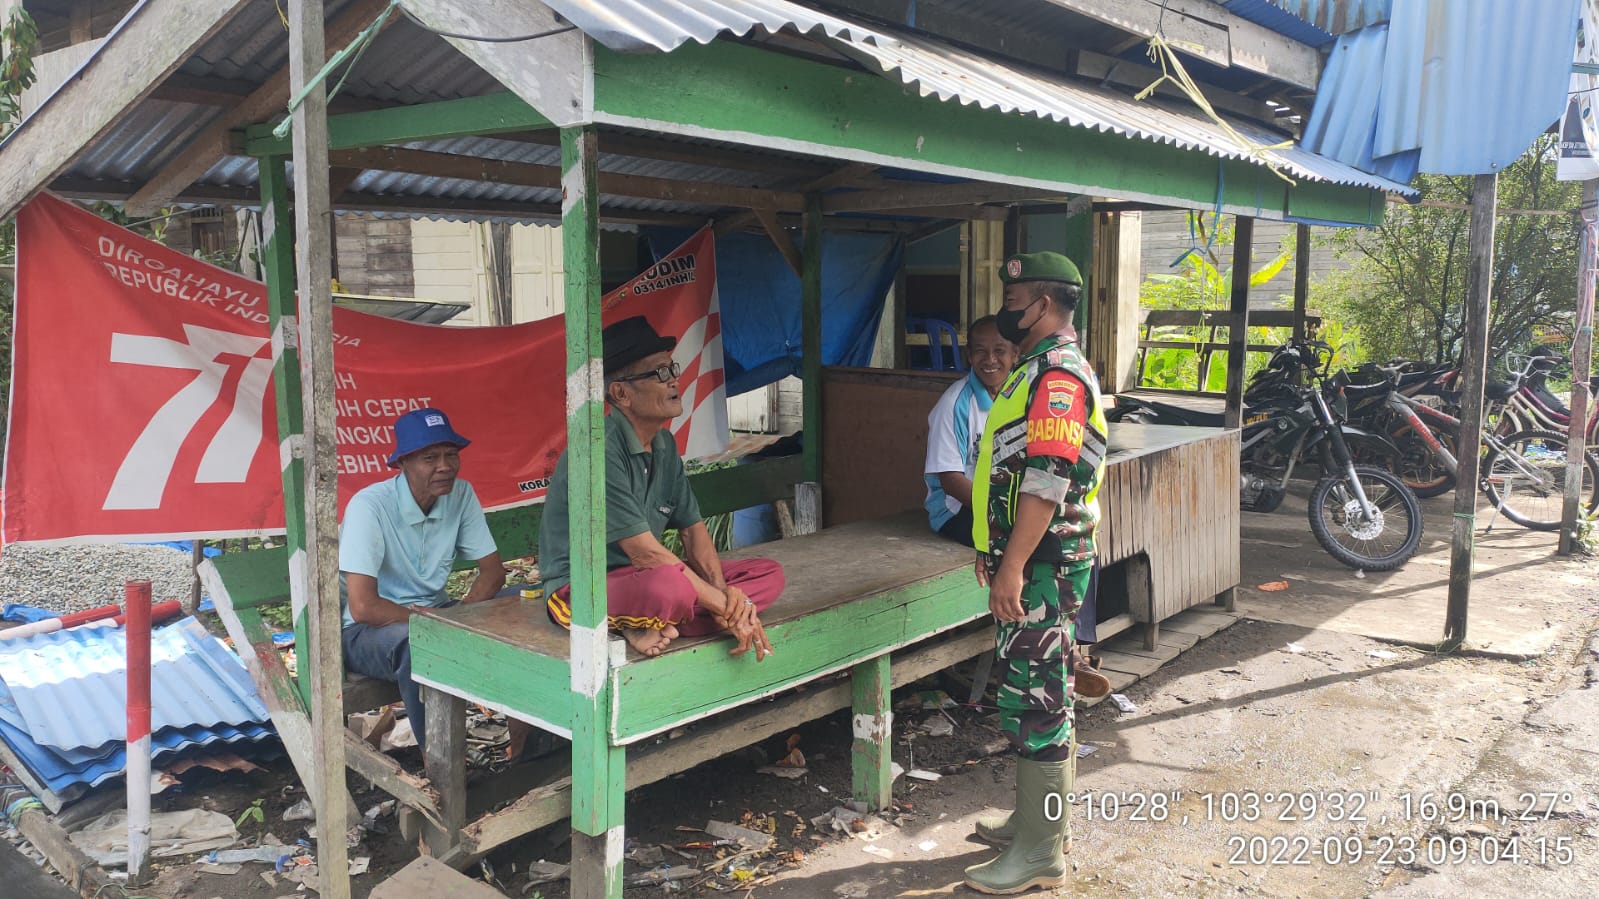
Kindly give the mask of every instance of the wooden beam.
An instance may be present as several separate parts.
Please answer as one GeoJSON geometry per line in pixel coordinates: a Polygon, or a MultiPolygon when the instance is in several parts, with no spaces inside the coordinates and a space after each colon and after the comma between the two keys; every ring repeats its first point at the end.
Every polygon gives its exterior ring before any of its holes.
{"type": "MultiPolygon", "coordinates": [[[[520,98],[508,92],[480,96],[408,105],[400,105],[343,114],[329,119],[329,149],[334,150],[468,136],[473,137],[505,133],[520,134],[529,130],[549,127],[549,121],[520,98]]],[[[232,148],[236,153],[259,157],[288,153],[289,138],[276,136],[271,124],[258,124],[243,128],[241,141],[234,133],[232,148]]]]}
{"type": "Polygon", "coordinates": [[[428,778],[438,796],[438,807],[443,823],[427,829],[426,839],[433,855],[441,856],[460,843],[460,828],[465,825],[466,805],[466,706],[464,699],[421,684],[421,695],[424,703],[425,735],[424,763],[428,778]]]}
{"type": "MultiPolygon", "coordinates": [[[[942,219],[958,219],[964,221],[1005,221],[1009,215],[1008,209],[1000,206],[972,205],[968,206],[924,206],[893,208],[874,210],[873,214],[888,216],[897,216],[942,219]]],[[[834,221],[846,221],[849,219],[835,218],[834,221]]]]}
{"type": "Polygon", "coordinates": [[[183,72],[175,72],[157,86],[151,95],[152,99],[219,107],[232,106],[259,87],[252,82],[242,80],[190,75],[183,72]]]}
{"type": "Polygon", "coordinates": [[[1460,370],[1462,378],[1458,432],[1456,447],[1457,469],[1445,627],[1439,650],[1452,652],[1460,647],[1467,635],[1469,602],[1473,572],[1474,540],[1486,374],[1496,225],[1497,174],[1485,174],[1474,178],[1469,236],[1469,255],[1464,332],[1461,342],[1460,370]]]}
{"type": "MultiPolygon", "coordinates": [[[[881,186],[886,182],[874,173],[878,166],[862,163],[850,163],[834,169],[820,176],[800,184],[789,185],[790,188],[802,192],[824,191],[841,186],[872,188],[881,186]]],[[[718,221],[714,233],[721,235],[751,228],[757,224],[762,224],[753,211],[736,213],[718,221]]]]}
{"type": "Polygon", "coordinates": [[[976,182],[962,182],[943,184],[918,184],[879,190],[826,194],[822,200],[822,211],[826,213],[849,212],[873,212],[914,208],[976,205],[990,203],[1003,203],[1061,197],[1060,191],[976,182]]]}
{"type": "Polygon", "coordinates": [[[818,484],[822,481],[822,386],[821,381],[824,321],[822,307],[823,241],[824,218],[822,196],[812,193],[807,199],[803,228],[802,318],[802,393],[803,453],[806,481],[818,484]]]}
{"type": "Polygon", "coordinates": [[[1586,428],[1593,399],[1589,387],[1591,373],[1593,320],[1596,283],[1595,271],[1599,266],[1599,180],[1584,181],[1581,204],[1580,247],[1578,265],[1578,283],[1571,358],[1570,416],[1568,425],[1566,481],[1557,553],[1569,556],[1579,545],[1577,530],[1582,500],[1583,468],[1588,450],[1586,428]]]}
{"type": "Polygon", "coordinates": [[[1311,234],[1309,225],[1300,223],[1296,227],[1295,260],[1295,275],[1293,299],[1293,338],[1304,339],[1306,335],[1306,313],[1308,305],[1309,282],[1311,263],[1311,234]]]}
{"type": "Polygon", "coordinates": [[[78,74],[60,87],[47,107],[25,120],[0,147],[0,218],[9,218],[29,197],[65,171],[82,149],[102,137],[160,82],[250,0],[149,0],[93,55],[78,74]]]}
{"type": "Polygon", "coordinates": [[[756,207],[752,211],[771,240],[797,277],[803,278],[803,266],[800,252],[795,246],[791,237],[779,222],[775,210],[767,207],[756,207]]]}
{"type": "MultiPolygon", "coordinates": [[[[252,123],[278,117],[285,109],[290,93],[289,69],[285,67],[267,79],[261,87],[239,102],[188,144],[182,152],[147,181],[144,187],[127,201],[126,208],[130,215],[148,215],[168,204],[185,188],[196,180],[221,158],[229,153],[233,129],[252,123]]],[[[388,5],[388,0],[354,0],[350,7],[327,25],[324,45],[345,46],[388,5]]],[[[188,0],[200,6],[207,5],[199,0],[188,0]]],[[[177,22],[175,18],[163,17],[166,21],[177,22]]]]}
{"type": "Polygon", "coordinates": [[[1056,6],[1113,26],[1145,40],[1162,33],[1176,50],[1225,68],[1234,66],[1269,76],[1301,88],[1316,90],[1323,65],[1318,51],[1232,13],[1207,0],[1045,0],[1056,6]]]}
{"type": "Polygon", "coordinates": [[[350,824],[342,775],[346,764],[342,685],[344,676],[339,572],[332,307],[330,288],[333,216],[328,197],[329,183],[325,84],[315,79],[326,59],[322,0],[289,0],[289,92],[301,100],[292,112],[296,252],[301,264],[297,273],[299,308],[297,340],[301,353],[304,438],[296,447],[291,439],[286,459],[298,449],[306,461],[304,495],[285,496],[287,516],[302,515],[304,544],[298,559],[291,555],[291,586],[303,596],[310,640],[300,642],[299,668],[310,667],[314,751],[324,772],[313,800],[320,834],[318,857],[322,872],[317,889],[322,899],[349,899],[348,848],[342,836],[350,824]],[[300,579],[293,578],[298,561],[300,579]]]}
{"type": "MultiPolygon", "coordinates": [[[[330,156],[334,165],[393,172],[405,172],[430,176],[549,189],[561,188],[561,173],[558,167],[393,147],[374,147],[337,151],[330,156]]],[[[599,179],[600,194],[715,206],[765,207],[790,211],[803,209],[803,195],[712,183],[678,181],[644,176],[601,172],[599,179]]]]}
{"type": "MultiPolygon", "coordinates": [[[[232,107],[261,86],[257,83],[243,80],[196,76],[179,71],[174,73],[161,83],[151,95],[152,99],[214,107],[232,107]]],[[[330,111],[345,113],[391,108],[401,105],[397,102],[345,95],[330,99],[330,111]]]]}
{"type": "Polygon", "coordinates": [[[566,306],[565,318],[568,497],[571,564],[569,652],[573,701],[571,725],[572,772],[572,898],[587,899],[621,895],[626,750],[614,743],[610,712],[614,690],[609,632],[606,623],[606,536],[604,406],[601,358],[601,304],[598,217],[598,145],[594,126],[562,128],[562,235],[566,306]]]}
{"type": "MultiPolygon", "coordinates": [[[[1224,427],[1235,429],[1241,427],[1249,319],[1248,298],[1252,253],[1253,217],[1237,216],[1235,226],[1233,272],[1227,366],[1226,397],[1224,409],[1224,427]]],[[[1201,388],[1207,373],[1201,371],[1201,388]]]]}
{"type": "MultiPolygon", "coordinates": [[[[1087,51],[1078,53],[1075,69],[1077,75],[1100,82],[1141,90],[1159,79],[1162,73],[1157,67],[1117,58],[1118,49],[1112,48],[1108,55],[1087,51]]],[[[1272,124],[1275,119],[1274,110],[1263,101],[1206,85],[1204,91],[1206,99],[1219,111],[1238,114],[1263,123],[1272,124]]],[[[1187,95],[1170,83],[1166,83],[1156,90],[1156,95],[1188,103],[1187,95]]],[[[1147,40],[1141,37],[1130,42],[1135,46],[1147,40]]],[[[1281,88],[1280,82],[1270,81],[1277,88],[1281,88]]]]}
{"type": "Polygon", "coordinates": [[[394,759],[370,746],[350,731],[345,730],[346,761],[350,769],[405,805],[418,811],[436,827],[443,827],[445,818],[438,804],[438,792],[429,781],[406,772],[394,759]]]}

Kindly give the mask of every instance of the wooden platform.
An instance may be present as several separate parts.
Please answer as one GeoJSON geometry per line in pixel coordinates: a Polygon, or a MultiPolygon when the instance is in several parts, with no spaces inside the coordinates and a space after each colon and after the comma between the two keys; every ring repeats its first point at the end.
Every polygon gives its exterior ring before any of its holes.
{"type": "MultiPolygon", "coordinates": [[[[933,635],[987,614],[986,592],[977,586],[972,570],[973,551],[932,535],[920,514],[909,513],[886,519],[859,522],[730,554],[730,558],[759,555],[782,562],[788,582],[782,597],[762,616],[776,651],[762,662],[726,654],[733,642],[727,636],[680,639],[658,658],[646,659],[613,637],[613,738],[623,746],[683,724],[762,698],[933,635]]],[[[550,731],[568,736],[572,697],[568,633],[550,621],[542,603],[509,598],[446,609],[421,611],[411,619],[412,676],[420,683],[505,711],[550,731]]]]}
{"type": "MultiPolygon", "coordinates": [[[[1098,644],[1096,651],[1102,658],[1101,672],[1110,681],[1113,692],[1121,692],[1138,681],[1150,676],[1204,639],[1237,622],[1239,615],[1204,608],[1193,608],[1181,612],[1165,621],[1160,641],[1154,650],[1145,649],[1141,638],[1129,633],[1098,644]]],[[[1107,701],[1108,697],[1076,701],[1079,706],[1088,707],[1107,701]]]]}

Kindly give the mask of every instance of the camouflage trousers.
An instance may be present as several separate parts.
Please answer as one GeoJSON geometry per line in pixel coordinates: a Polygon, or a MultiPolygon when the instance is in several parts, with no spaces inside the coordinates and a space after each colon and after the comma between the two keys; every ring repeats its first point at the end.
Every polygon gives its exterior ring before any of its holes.
{"type": "Polygon", "coordinates": [[[1021,622],[999,622],[996,634],[996,658],[1004,667],[997,700],[1001,726],[1020,755],[1042,762],[1064,761],[1072,756],[1073,716],[1067,651],[1074,637],[1076,612],[1088,586],[1092,561],[1062,565],[1029,563],[1020,596],[1025,614],[1021,622]]]}

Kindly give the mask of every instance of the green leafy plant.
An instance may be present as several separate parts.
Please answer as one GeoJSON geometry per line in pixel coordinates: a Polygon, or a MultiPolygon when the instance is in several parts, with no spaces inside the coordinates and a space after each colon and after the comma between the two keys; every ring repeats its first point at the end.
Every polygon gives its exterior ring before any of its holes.
{"type": "Polygon", "coordinates": [[[252,821],[258,826],[264,826],[265,821],[264,804],[264,799],[256,799],[240,813],[235,822],[235,827],[241,830],[247,821],[252,821]]]}
{"type": "MultiPolygon", "coordinates": [[[[1140,303],[1148,309],[1212,310],[1229,308],[1234,275],[1231,267],[1222,268],[1222,254],[1229,256],[1235,233],[1232,228],[1217,223],[1212,213],[1191,212],[1196,233],[1202,237],[1211,232],[1207,247],[1194,247],[1181,259],[1182,273],[1151,273],[1141,287],[1140,303]]],[[[1207,371],[1200,371],[1204,354],[1201,345],[1211,340],[1210,326],[1188,326],[1151,329],[1151,339],[1194,342],[1194,348],[1146,348],[1142,386],[1172,389],[1199,389],[1217,391],[1225,389],[1227,350],[1211,352],[1207,371]]],[[[1278,276],[1294,255],[1294,240],[1287,237],[1276,256],[1249,275],[1250,287],[1260,287],[1278,276]]],[[[1249,327],[1247,337],[1248,343],[1277,343],[1282,337],[1272,332],[1280,329],[1249,327]]],[[[1250,354],[1246,361],[1246,377],[1265,365],[1265,356],[1250,354]]]]}
{"type": "MultiPolygon", "coordinates": [[[[711,516],[705,519],[706,527],[718,552],[732,549],[733,513],[729,512],[711,516]]],[[[732,467],[737,464],[737,460],[725,460],[714,462],[702,462],[690,460],[684,464],[689,474],[732,467]]],[[[662,543],[669,551],[681,557],[683,553],[681,536],[677,530],[668,530],[663,534],[662,543]]]]}

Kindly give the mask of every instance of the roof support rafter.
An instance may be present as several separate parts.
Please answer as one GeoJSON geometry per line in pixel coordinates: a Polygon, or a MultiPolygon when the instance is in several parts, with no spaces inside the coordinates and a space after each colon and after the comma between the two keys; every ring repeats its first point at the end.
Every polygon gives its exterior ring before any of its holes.
{"type": "MultiPolygon", "coordinates": [[[[549,189],[562,188],[559,167],[391,147],[377,147],[336,151],[331,155],[332,163],[341,166],[549,189]]],[[[613,173],[599,173],[600,194],[714,206],[764,207],[792,211],[803,210],[803,195],[723,184],[679,181],[651,177],[613,173]]]]}
{"type": "MultiPolygon", "coordinates": [[[[290,74],[286,65],[254,92],[240,101],[196,138],[174,159],[148,180],[145,186],[127,201],[126,207],[130,215],[147,215],[166,205],[229,152],[231,144],[230,132],[241,125],[278,117],[285,111],[289,95],[290,74]]],[[[389,0],[356,0],[351,6],[327,25],[324,32],[326,45],[342,47],[368,26],[387,4],[389,0]]],[[[172,16],[159,16],[164,24],[181,21],[172,16]]],[[[152,11],[148,7],[140,11],[140,17],[148,17],[152,11]]],[[[206,6],[192,1],[186,5],[206,6]]]]}
{"type": "MultiPolygon", "coordinates": [[[[491,136],[497,133],[519,132],[550,127],[551,122],[515,94],[506,92],[480,96],[344,114],[329,118],[329,149],[336,150],[467,136],[491,136]]],[[[238,152],[255,157],[282,155],[288,153],[289,139],[276,137],[269,125],[255,125],[244,130],[242,143],[236,143],[238,152]]]]}
{"type": "Polygon", "coordinates": [[[23,122],[4,144],[6,164],[0,167],[0,216],[9,216],[29,197],[67,169],[82,150],[101,137],[249,1],[245,0],[147,0],[86,64],[47,101],[38,113],[23,122]]]}

